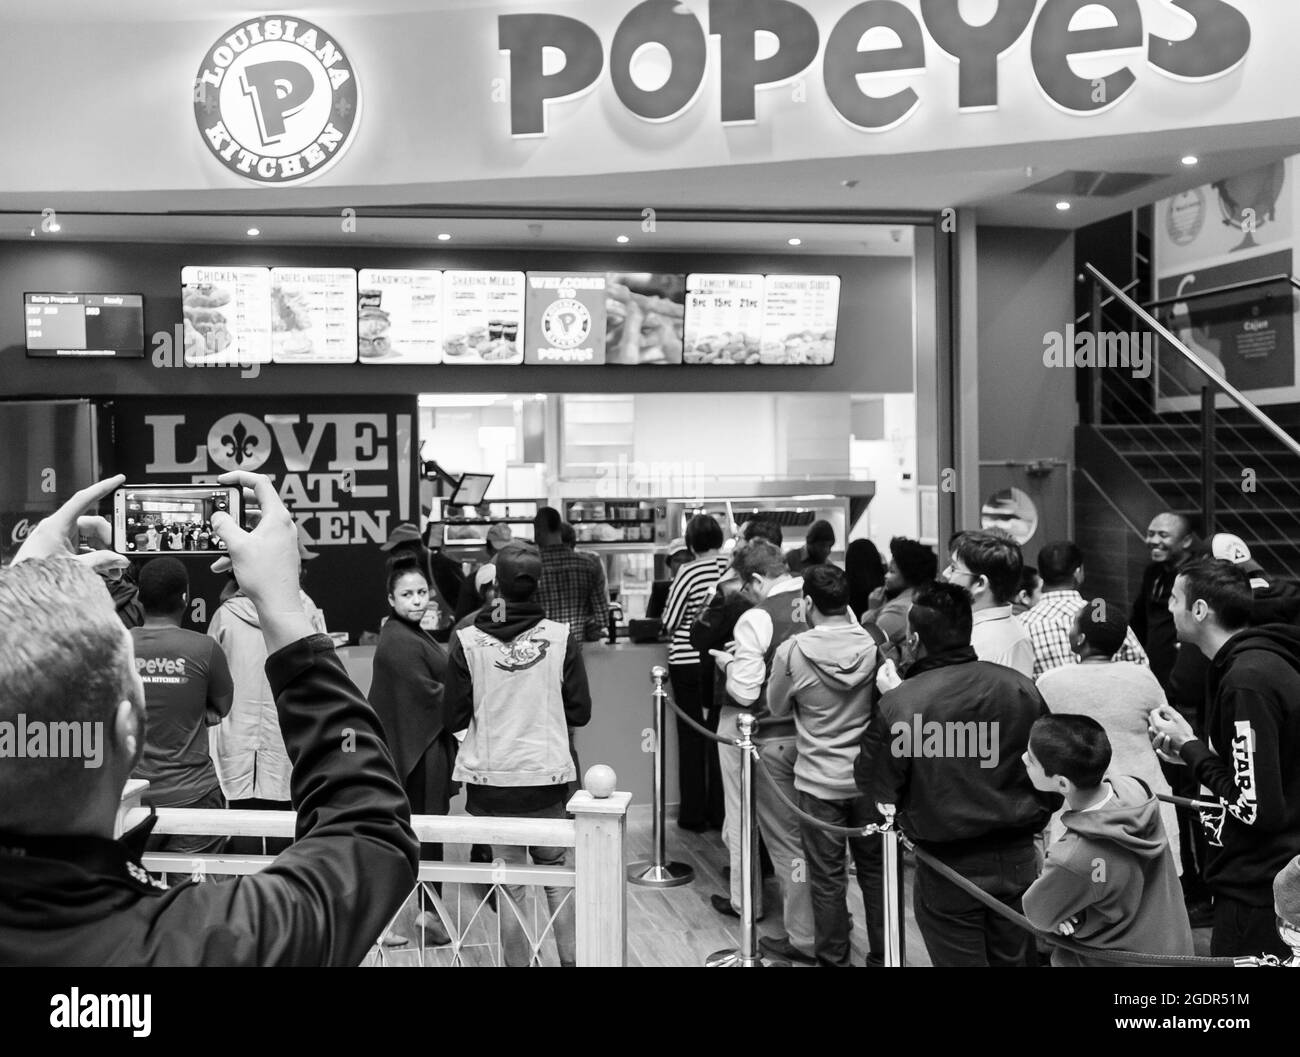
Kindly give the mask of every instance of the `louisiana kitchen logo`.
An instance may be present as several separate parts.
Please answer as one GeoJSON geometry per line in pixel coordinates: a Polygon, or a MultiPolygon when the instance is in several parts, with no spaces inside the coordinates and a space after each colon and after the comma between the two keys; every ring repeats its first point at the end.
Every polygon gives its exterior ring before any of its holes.
{"type": "Polygon", "coordinates": [[[304,19],[275,15],[244,22],[218,39],[206,53],[194,83],[194,111],[198,128],[210,152],[232,173],[264,185],[289,185],[310,179],[327,170],[347,149],[357,126],[361,99],[354,69],[339,44],[319,27],[304,19]]]}

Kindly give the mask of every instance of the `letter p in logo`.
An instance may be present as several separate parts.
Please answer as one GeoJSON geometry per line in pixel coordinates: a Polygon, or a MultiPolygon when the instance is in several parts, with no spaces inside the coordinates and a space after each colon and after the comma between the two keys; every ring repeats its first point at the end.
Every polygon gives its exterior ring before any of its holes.
{"type": "Polygon", "coordinates": [[[286,118],[297,114],[311,97],[314,85],[312,73],[305,65],[289,60],[274,60],[248,65],[242,73],[240,82],[243,93],[250,99],[264,146],[276,144],[286,134],[286,118]]]}

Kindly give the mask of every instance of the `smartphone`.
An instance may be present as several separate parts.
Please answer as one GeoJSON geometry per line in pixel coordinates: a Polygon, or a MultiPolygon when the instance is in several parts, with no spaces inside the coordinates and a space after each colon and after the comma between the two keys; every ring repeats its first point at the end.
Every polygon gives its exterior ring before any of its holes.
{"type": "Polygon", "coordinates": [[[239,488],[214,485],[133,485],[127,484],[113,492],[112,546],[117,553],[128,555],[161,554],[201,556],[226,554],[226,545],[212,529],[211,518],[219,511],[228,513],[241,525],[242,494],[239,488]]]}

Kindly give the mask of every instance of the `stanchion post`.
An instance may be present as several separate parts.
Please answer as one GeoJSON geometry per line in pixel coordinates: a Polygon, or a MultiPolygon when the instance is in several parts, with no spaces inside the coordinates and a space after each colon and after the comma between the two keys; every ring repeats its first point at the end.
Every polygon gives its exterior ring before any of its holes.
{"type": "Polygon", "coordinates": [[[741,875],[740,948],[717,951],[706,959],[707,967],[765,967],[771,964],[758,953],[754,892],[756,883],[756,842],[757,829],[755,801],[754,746],[752,738],[755,722],[752,714],[744,712],[738,716],[741,762],[741,783],[740,865],[741,875]]]}
{"type": "Polygon", "coordinates": [[[666,756],[663,749],[666,720],[666,693],[664,682],[668,674],[663,666],[655,666],[651,672],[653,684],[653,739],[652,860],[632,863],[627,869],[628,883],[644,887],[663,888],[681,886],[691,883],[695,876],[693,868],[684,863],[668,861],[666,851],[665,806],[666,786],[666,756]]]}
{"type": "Polygon", "coordinates": [[[885,967],[899,967],[903,966],[902,947],[902,896],[900,883],[898,830],[887,820],[879,835],[883,845],[884,948],[883,957],[885,967]]]}

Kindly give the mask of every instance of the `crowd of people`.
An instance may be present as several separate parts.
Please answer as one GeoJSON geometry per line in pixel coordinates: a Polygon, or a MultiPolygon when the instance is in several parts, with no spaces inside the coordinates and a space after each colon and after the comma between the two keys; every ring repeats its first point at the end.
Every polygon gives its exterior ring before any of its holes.
{"type": "MultiPolygon", "coordinates": [[[[1192,927],[1211,927],[1212,955],[1286,955],[1274,919],[1273,881],[1300,852],[1300,588],[1266,576],[1241,539],[1223,534],[1201,541],[1190,518],[1170,512],[1154,519],[1146,537],[1151,558],[1131,608],[1085,593],[1085,555],[1073,541],[1048,542],[1030,568],[1016,539],[1000,529],[958,532],[941,556],[914,539],[892,539],[888,565],[866,540],[849,545],[843,569],[829,561],[835,541],[824,522],[811,526],[803,546],[783,553],[781,526],[762,519],[745,525],[724,555],[721,528],[707,515],[692,519],[686,537],[695,556],[675,575],[666,616],[674,695],[684,711],[730,741],[714,747],[680,723],[680,825],[689,830],[718,826],[729,853],[729,892],[711,897],[719,914],[737,917],[741,908],[739,715],[753,714],[757,756],[768,779],[756,784],[755,818],[780,896],[781,935],[760,941],[772,960],[832,967],[850,963],[847,863],[852,860],[864,900],[867,964],[878,964],[883,954],[880,847],[871,836],[840,840],[813,820],[858,830],[891,818],[919,850],[914,889],[914,916],[935,965],[1034,965],[1043,957],[1031,934],[952,881],[936,861],[1047,931],[1086,945],[1051,953],[1052,964],[1114,964],[1085,947],[1164,955],[1192,954],[1192,927]],[[722,819],[711,799],[720,784],[722,819]]],[[[755,914],[764,913],[762,879],[754,879],[755,914]]]]}
{"type": "Polygon", "coordinates": [[[163,522],[161,518],[145,521],[142,529],[135,533],[137,549],[146,552],[194,552],[224,549],[224,545],[218,536],[214,535],[210,521],[163,522]]]}
{"type": "MultiPolygon", "coordinates": [[[[836,835],[892,821],[915,846],[914,917],[934,965],[1035,965],[1042,956],[1031,934],[975,897],[954,875],[1074,945],[1052,950],[1051,964],[1111,965],[1106,952],[1190,955],[1193,926],[1211,926],[1211,954],[1287,956],[1276,925],[1300,873],[1300,588],[1266,575],[1237,537],[1199,538],[1186,516],[1156,517],[1146,537],[1152,560],[1131,609],[1085,592],[1085,554],[1070,540],[1042,545],[1030,570],[1017,541],[1002,530],[957,532],[941,556],[916,540],[892,539],[888,564],[868,541],[854,540],[837,566],[831,527],[819,521],[791,551],[775,521],[752,520],[729,538],[711,515],[691,518],[662,618],[675,703],[727,740],[714,744],[680,724],[680,826],[722,832],[729,890],[710,899],[719,914],[738,917],[742,903],[739,729],[746,712],[755,720],[757,826],[779,898],[766,909],[757,883],[754,911],[780,921],[761,949],[770,960],[832,967],[851,965],[850,864],[863,898],[867,964],[880,964],[884,950],[883,856],[877,837],[836,835]],[[1172,789],[1198,801],[1175,810],[1159,797],[1172,789]]],[[[213,565],[229,581],[205,634],[183,628],[191,591],[184,563],[161,555],[120,579],[126,559],[105,549],[76,554],[77,536],[108,532],[88,511],[122,481],[118,477],[83,491],[31,533],[0,585],[0,720],[98,722],[109,731],[101,769],[47,756],[8,760],[0,771],[0,964],[356,964],[412,890],[419,859],[441,859],[443,848],[414,838],[411,814],[445,814],[462,786],[470,815],[562,818],[580,770],[572,733],[592,717],[582,642],[602,637],[608,604],[600,562],[573,549],[556,510],[539,510],[531,544],[494,525],[485,564],[469,577],[411,526],[399,526],[385,546],[388,617],[379,634],[368,704],[349,679],[299,578],[309,555],[269,479],[238,471],[220,480],[254,490],[264,516],[253,532],[221,520],[229,552],[213,565]],[[165,886],[138,866],[145,849],[202,855],[225,847],[223,838],[151,834],[152,823],[112,840],[120,789],[130,775],[147,779],[151,806],[294,809],[297,837],[229,850],[276,855],[272,869],[219,883],[165,886]]],[[[531,964],[537,951],[522,924],[523,889],[507,884],[494,894],[506,964],[531,964]]],[[[544,890],[559,964],[576,964],[573,890],[544,890]]],[[[565,848],[474,846],[471,860],[563,864],[565,848]]],[[[430,943],[448,943],[447,922],[426,911],[415,922],[430,943]]]]}

